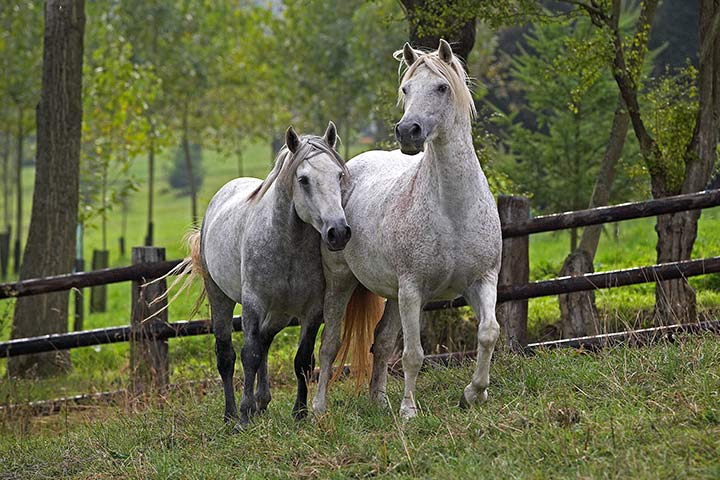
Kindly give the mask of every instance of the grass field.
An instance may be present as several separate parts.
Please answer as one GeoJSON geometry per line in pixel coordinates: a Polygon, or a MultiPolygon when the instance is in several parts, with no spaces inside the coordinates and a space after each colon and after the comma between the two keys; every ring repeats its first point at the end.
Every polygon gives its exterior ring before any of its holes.
{"type": "Polygon", "coordinates": [[[541,352],[528,358],[501,352],[494,358],[489,402],[464,412],[454,405],[471,372],[471,367],[434,369],[421,372],[417,393],[421,409],[421,416],[405,424],[394,416],[402,393],[402,381],[394,378],[388,383],[393,412],[379,409],[355,393],[349,381],[339,384],[331,393],[330,414],[296,424],[290,415],[293,388],[273,388],[274,399],[265,415],[239,434],[230,434],[221,421],[222,401],[219,387],[203,393],[194,389],[175,394],[158,406],[135,410],[129,406],[95,407],[44,418],[4,417],[0,435],[0,478],[368,478],[622,478],[645,479],[670,478],[717,479],[720,475],[720,342],[716,336],[686,337],[644,348],[615,348],[595,354],[567,351],[541,352]]]}

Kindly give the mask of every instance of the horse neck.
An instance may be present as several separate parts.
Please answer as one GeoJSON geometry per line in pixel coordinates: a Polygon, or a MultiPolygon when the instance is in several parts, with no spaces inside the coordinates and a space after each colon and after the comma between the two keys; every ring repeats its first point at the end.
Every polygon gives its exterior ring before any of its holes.
{"type": "Polygon", "coordinates": [[[448,129],[448,133],[440,136],[428,145],[418,172],[418,179],[421,185],[427,189],[429,195],[437,195],[440,205],[445,204],[449,207],[455,207],[467,200],[476,199],[485,193],[487,182],[481,168],[473,145],[469,120],[465,122],[458,122],[456,128],[448,129]]]}
{"type": "MultiPolygon", "coordinates": [[[[302,221],[296,213],[291,193],[282,189],[277,183],[267,192],[266,196],[270,197],[270,215],[273,229],[278,232],[287,232],[287,236],[293,239],[307,238],[308,230],[314,231],[313,227],[302,221]]],[[[279,242],[288,245],[287,239],[282,236],[276,236],[279,242]]],[[[291,247],[294,248],[300,246],[301,241],[291,247]]]]}

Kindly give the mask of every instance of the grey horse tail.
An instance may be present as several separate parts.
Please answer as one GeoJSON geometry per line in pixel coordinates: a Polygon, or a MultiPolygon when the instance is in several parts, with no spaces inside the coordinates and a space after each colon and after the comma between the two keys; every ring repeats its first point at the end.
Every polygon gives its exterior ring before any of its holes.
{"type": "MultiPolygon", "coordinates": [[[[371,292],[360,284],[354,291],[346,309],[343,321],[344,329],[341,346],[335,360],[339,362],[341,366],[345,364],[347,357],[351,357],[351,374],[355,379],[356,387],[359,388],[368,382],[372,371],[372,356],[370,351],[372,346],[375,328],[383,314],[385,299],[371,292]]],[[[331,383],[335,381],[342,372],[344,368],[338,368],[332,378],[331,383]]]]}
{"type": "MultiPolygon", "coordinates": [[[[175,279],[169,285],[164,294],[153,300],[152,304],[162,301],[168,298],[169,292],[177,288],[177,290],[172,296],[164,307],[160,311],[166,310],[169,306],[199,278],[205,279],[209,276],[202,264],[201,255],[201,231],[196,227],[192,227],[185,235],[183,240],[189,253],[179,264],[163,276],[148,283],[154,283],[167,278],[167,277],[175,275],[175,279]]],[[[191,318],[198,313],[206,297],[206,291],[203,284],[201,293],[195,302],[189,316],[191,318]]]]}

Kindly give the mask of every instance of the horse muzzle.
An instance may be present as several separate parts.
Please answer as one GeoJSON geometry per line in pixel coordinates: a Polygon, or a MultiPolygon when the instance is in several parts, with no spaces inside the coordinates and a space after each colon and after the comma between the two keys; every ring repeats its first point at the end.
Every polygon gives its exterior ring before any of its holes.
{"type": "Polygon", "coordinates": [[[411,120],[401,120],[395,127],[395,135],[400,145],[401,153],[409,155],[414,155],[424,150],[424,144],[427,136],[422,127],[419,123],[411,120]]]}
{"type": "Polygon", "coordinates": [[[351,227],[343,221],[327,228],[323,236],[326,243],[330,251],[338,251],[343,250],[351,238],[352,232],[351,227]]]}

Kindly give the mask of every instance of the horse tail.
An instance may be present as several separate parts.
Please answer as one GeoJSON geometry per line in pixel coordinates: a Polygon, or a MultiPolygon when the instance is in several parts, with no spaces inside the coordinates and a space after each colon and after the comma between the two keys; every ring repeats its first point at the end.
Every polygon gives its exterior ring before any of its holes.
{"type": "Polygon", "coordinates": [[[347,357],[351,356],[351,373],[355,379],[356,387],[360,388],[363,384],[368,382],[372,371],[372,362],[371,349],[374,338],[374,330],[383,313],[385,299],[371,292],[360,284],[354,291],[346,309],[343,321],[344,329],[341,346],[336,358],[342,368],[338,368],[332,378],[331,383],[335,381],[343,371],[347,357]]]}
{"type": "MultiPolygon", "coordinates": [[[[190,254],[166,274],[161,277],[149,282],[145,285],[157,282],[163,280],[172,275],[176,276],[163,294],[152,301],[151,305],[169,298],[169,292],[177,288],[177,290],[172,296],[160,312],[166,309],[199,278],[205,279],[209,275],[202,264],[200,249],[200,243],[201,233],[198,227],[193,227],[184,235],[183,242],[190,254]]],[[[198,313],[206,297],[206,292],[203,281],[202,291],[195,302],[189,316],[191,318],[198,313]]]]}

